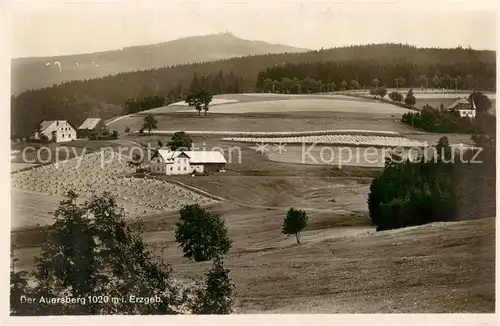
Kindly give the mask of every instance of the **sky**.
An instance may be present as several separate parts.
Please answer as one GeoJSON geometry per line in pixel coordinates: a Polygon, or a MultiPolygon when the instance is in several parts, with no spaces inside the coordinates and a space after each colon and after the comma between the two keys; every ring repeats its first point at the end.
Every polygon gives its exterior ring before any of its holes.
{"type": "Polygon", "coordinates": [[[184,37],[223,32],[229,32],[243,39],[258,40],[312,49],[327,48],[355,44],[394,42],[411,44],[421,47],[437,46],[441,47],[470,46],[476,49],[496,50],[496,1],[465,1],[459,2],[437,1],[363,2],[309,2],[249,1],[231,2],[220,0],[216,2],[199,1],[195,2],[157,2],[140,3],[128,1],[118,1],[102,3],[13,2],[9,6],[11,43],[10,52],[11,57],[53,56],[119,49],[126,46],[159,43],[184,37]]]}

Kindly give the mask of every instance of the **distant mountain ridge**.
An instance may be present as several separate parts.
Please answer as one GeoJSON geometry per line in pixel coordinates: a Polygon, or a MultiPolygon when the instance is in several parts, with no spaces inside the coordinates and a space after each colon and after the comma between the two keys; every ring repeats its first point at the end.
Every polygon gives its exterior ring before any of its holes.
{"type": "Polygon", "coordinates": [[[45,57],[19,58],[11,60],[12,73],[11,82],[12,88],[10,93],[17,94],[29,89],[37,89],[68,81],[91,79],[126,72],[151,69],[155,68],[238,57],[276,53],[288,53],[305,52],[309,50],[278,44],[272,44],[261,41],[252,41],[239,38],[229,33],[220,33],[201,36],[193,36],[155,44],[126,47],[122,49],[92,53],[45,57]]]}
{"type": "Polygon", "coordinates": [[[294,53],[284,53],[247,56],[130,72],[89,80],[66,82],[58,86],[28,91],[11,97],[11,135],[28,136],[44,120],[68,120],[71,124],[80,125],[87,117],[97,117],[107,119],[130,112],[126,105],[131,100],[141,100],[157,96],[164,97],[165,104],[177,102],[184,98],[195,76],[204,76],[203,80],[204,86],[214,94],[257,92],[261,90],[259,85],[267,78],[279,82],[283,77],[303,79],[309,77],[328,83],[336,83],[334,89],[338,90],[344,81],[348,87],[354,79],[364,88],[370,88],[374,78],[387,87],[396,87],[395,78],[404,77],[406,87],[421,87],[424,76],[432,88],[436,78],[441,85],[441,80],[449,81],[457,76],[462,78],[460,83],[481,90],[494,90],[496,83],[496,51],[481,51],[459,48],[446,49],[436,48],[418,48],[411,45],[389,44],[370,44],[294,53]]]}

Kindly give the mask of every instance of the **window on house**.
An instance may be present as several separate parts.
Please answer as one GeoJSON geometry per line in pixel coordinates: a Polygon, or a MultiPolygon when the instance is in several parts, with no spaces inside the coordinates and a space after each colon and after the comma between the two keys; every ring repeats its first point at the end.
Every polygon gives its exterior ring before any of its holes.
{"type": "Polygon", "coordinates": [[[188,170],[187,169],[186,165],[185,167],[184,165],[184,171],[188,170]]]}
{"type": "Polygon", "coordinates": [[[177,170],[178,171],[180,171],[180,167],[178,165],[177,170]]]}

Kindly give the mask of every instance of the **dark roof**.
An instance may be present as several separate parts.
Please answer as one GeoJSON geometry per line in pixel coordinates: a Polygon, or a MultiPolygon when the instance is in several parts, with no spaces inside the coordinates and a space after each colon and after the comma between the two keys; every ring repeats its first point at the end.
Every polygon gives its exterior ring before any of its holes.
{"type": "Polygon", "coordinates": [[[452,104],[448,107],[448,109],[465,110],[471,110],[473,107],[471,103],[468,100],[464,99],[458,99],[452,104]]]}

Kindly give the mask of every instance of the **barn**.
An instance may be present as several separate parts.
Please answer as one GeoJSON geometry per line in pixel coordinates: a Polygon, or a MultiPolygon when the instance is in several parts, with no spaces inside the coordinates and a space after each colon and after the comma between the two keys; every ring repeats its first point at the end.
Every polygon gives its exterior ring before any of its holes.
{"type": "Polygon", "coordinates": [[[93,135],[101,135],[106,128],[106,126],[102,119],[98,118],[87,118],[78,129],[77,131],[78,135],[78,138],[83,139],[89,138],[93,135]]]}
{"type": "Polygon", "coordinates": [[[196,173],[213,172],[223,172],[227,162],[221,152],[217,151],[172,151],[168,149],[161,149],[156,151],[151,160],[150,167],[150,173],[154,174],[173,175],[183,175],[196,173]]]}

